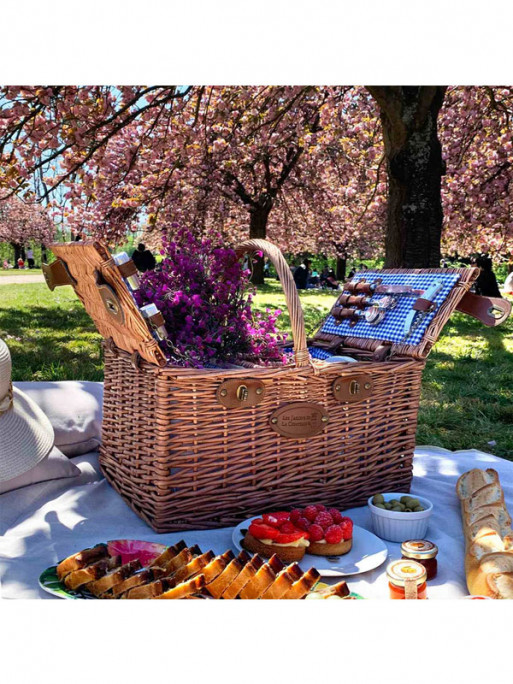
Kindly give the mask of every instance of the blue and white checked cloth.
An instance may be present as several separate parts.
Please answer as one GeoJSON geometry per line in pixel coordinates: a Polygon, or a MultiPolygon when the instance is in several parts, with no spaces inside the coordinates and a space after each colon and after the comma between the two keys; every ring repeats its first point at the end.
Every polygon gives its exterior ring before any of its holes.
{"type": "MultiPolygon", "coordinates": [[[[426,290],[436,282],[442,282],[443,286],[434,299],[437,306],[434,312],[427,314],[421,324],[408,338],[404,341],[404,326],[406,318],[417,297],[416,295],[401,295],[395,308],[387,311],[384,319],[380,324],[373,326],[369,325],[365,319],[361,319],[352,327],[348,318],[337,325],[332,315],[328,316],[320,332],[345,337],[349,336],[365,339],[381,340],[396,343],[404,342],[413,345],[419,344],[422,340],[424,334],[437,312],[439,307],[445,300],[460,277],[460,274],[448,273],[401,274],[389,274],[365,271],[356,273],[353,280],[364,278],[368,282],[373,282],[378,278],[382,278],[382,285],[408,285],[415,289],[426,290]]],[[[376,295],[373,299],[377,301],[386,295],[376,295]]]]}

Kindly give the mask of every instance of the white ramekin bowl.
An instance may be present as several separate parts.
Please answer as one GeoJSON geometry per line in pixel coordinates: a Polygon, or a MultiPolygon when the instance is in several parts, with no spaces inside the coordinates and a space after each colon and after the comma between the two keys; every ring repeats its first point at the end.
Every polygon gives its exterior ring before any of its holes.
{"type": "Polygon", "coordinates": [[[400,512],[383,509],[376,507],[372,502],[372,496],[368,500],[368,504],[371,514],[373,528],[376,535],[386,540],[399,543],[411,539],[424,539],[428,528],[428,521],[433,509],[432,503],[423,497],[414,494],[402,493],[383,493],[385,502],[395,499],[399,500],[403,496],[412,496],[418,500],[425,510],[418,512],[400,512]]]}

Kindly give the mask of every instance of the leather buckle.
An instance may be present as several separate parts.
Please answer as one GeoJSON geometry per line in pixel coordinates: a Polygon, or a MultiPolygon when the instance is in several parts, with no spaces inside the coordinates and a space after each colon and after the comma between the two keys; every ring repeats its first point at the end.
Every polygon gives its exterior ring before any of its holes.
{"type": "Polygon", "coordinates": [[[221,383],[216,392],[217,401],[227,408],[239,408],[255,406],[265,399],[265,386],[263,382],[255,379],[229,379],[221,383]]]}
{"type": "Polygon", "coordinates": [[[332,386],[333,395],[337,401],[347,403],[354,403],[362,401],[369,398],[372,394],[373,386],[372,376],[369,374],[360,373],[350,376],[339,376],[333,381],[332,386]]]}

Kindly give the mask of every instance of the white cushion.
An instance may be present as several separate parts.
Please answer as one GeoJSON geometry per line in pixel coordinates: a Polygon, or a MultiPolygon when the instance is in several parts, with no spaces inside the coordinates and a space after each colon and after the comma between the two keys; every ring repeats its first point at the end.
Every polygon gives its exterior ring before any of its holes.
{"type": "Polygon", "coordinates": [[[54,429],[55,437],[55,445],[67,456],[74,456],[96,450],[100,444],[101,432],[103,390],[103,383],[86,381],[45,381],[43,382],[15,382],[14,385],[24,392],[41,408],[48,418],[54,429]]]}
{"type": "Polygon", "coordinates": [[[55,446],[48,455],[34,467],[28,471],[10,480],[6,481],[0,482],[0,494],[41,482],[63,478],[69,478],[78,476],[81,472],[77,466],[55,446]]]}

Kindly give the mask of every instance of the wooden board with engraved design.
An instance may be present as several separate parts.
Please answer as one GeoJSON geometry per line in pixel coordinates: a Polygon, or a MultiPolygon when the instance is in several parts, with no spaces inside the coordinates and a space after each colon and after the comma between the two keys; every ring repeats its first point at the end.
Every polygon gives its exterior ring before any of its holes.
{"type": "Polygon", "coordinates": [[[163,367],[166,363],[165,356],[155,340],[132,295],[112,259],[108,248],[100,242],[89,240],[84,242],[62,243],[51,244],[52,251],[71,277],[71,283],[84,307],[93,320],[98,331],[105,339],[111,338],[116,346],[132,354],[137,353],[148,362],[163,367]]]}

